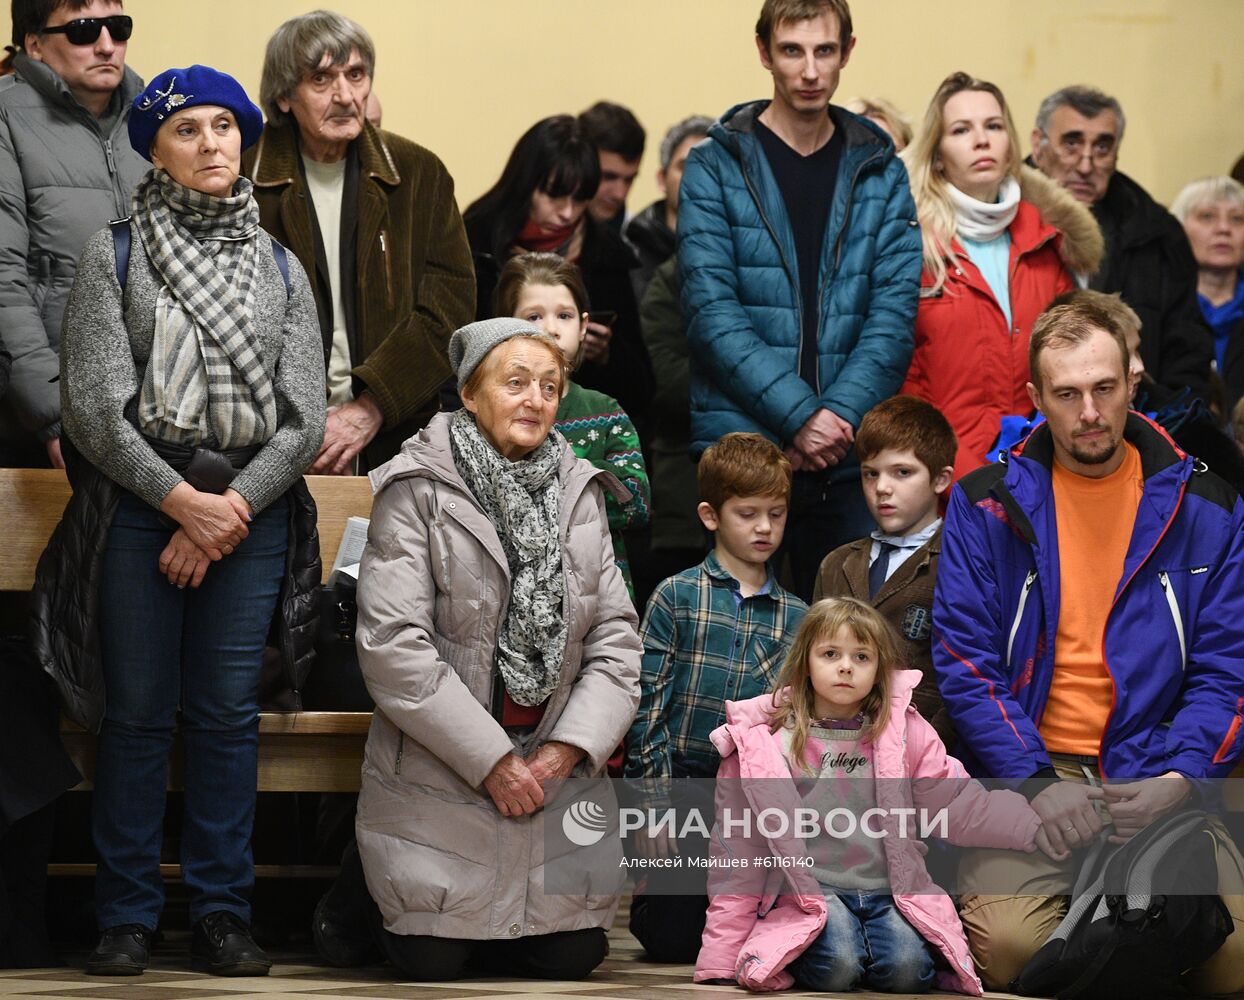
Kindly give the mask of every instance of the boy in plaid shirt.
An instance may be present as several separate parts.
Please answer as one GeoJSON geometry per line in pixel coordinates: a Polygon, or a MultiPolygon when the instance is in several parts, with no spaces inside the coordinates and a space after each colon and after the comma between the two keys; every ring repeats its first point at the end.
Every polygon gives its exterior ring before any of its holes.
{"type": "MultiPolygon", "coordinates": [[[[807,605],[779,586],[767,563],[782,542],[791,485],[791,465],[779,448],[757,433],[730,433],[705,451],[698,466],[699,517],[715,538],[715,547],[701,564],[662,581],[649,600],[641,628],[644,651],[639,712],[627,736],[624,775],[627,779],[713,778],[720,758],[708,737],[724,720],[724,703],[754,697],[772,689],[807,605]]],[[[698,954],[708,897],[637,894],[632,901],[630,929],[654,961],[693,962],[698,954]]],[[[647,842],[646,851],[667,855],[677,849],[666,836],[647,842]]]]}

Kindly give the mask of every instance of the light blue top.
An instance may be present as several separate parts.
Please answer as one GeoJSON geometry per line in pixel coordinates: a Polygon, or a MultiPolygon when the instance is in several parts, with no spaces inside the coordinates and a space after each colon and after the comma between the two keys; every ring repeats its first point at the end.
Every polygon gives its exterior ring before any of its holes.
{"type": "Polygon", "coordinates": [[[959,241],[974,265],[978,268],[1002,310],[1009,330],[1012,323],[1012,315],[1009,294],[1009,254],[1011,243],[1010,231],[1004,231],[1000,236],[986,242],[980,242],[959,236],[959,241]]]}

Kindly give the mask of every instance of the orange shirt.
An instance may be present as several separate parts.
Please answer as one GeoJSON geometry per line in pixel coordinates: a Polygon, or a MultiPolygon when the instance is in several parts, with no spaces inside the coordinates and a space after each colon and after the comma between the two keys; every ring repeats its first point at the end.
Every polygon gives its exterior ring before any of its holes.
{"type": "Polygon", "coordinates": [[[1144,484],[1139,452],[1125,441],[1126,456],[1117,470],[1102,479],[1091,479],[1068,471],[1055,460],[1052,475],[1060,561],[1060,609],[1056,636],[1053,679],[1039,729],[1049,752],[1097,756],[1113,699],[1113,683],[1102,658],[1106,622],[1122,573],[1144,484]]]}

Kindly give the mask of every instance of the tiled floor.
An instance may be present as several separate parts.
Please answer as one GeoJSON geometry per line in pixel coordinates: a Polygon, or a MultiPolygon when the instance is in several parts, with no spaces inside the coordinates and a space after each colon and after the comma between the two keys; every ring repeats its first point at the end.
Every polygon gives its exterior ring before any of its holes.
{"type": "MultiPolygon", "coordinates": [[[[440,985],[403,983],[394,979],[396,973],[389,966],[342,970],[313,964],[306,955],[274,955],[277,963],[267,978],[223,979],[187,971],[186,945],[175,942],[156,951],[152,969],[140,977],[127,979],[88,977],[81,971],[82,959],[67,969],[0,972],[0,997],[89,1000],[244,1000],[327,997],[387,1000],[513,1000],[517,997],[551,997],[560,1000],[708,1000],[712,997],[744,996],[741,990],[731,987],[697,986],[691,982],[691,966],[654,965],[643,961],[637,944],[626,931],[624,915],[611,933],[611,954],[589,979],[579,982],[545,982],[478,979],[440,985]]],[[[852,1000],[884,997],[894,1000],[893,994],[851,993],[852,1000]]],[[[930,998],[959,996],[935,993],[930,998]]],[[[794,992],[783,996],[810,995],[794,992]]]]}

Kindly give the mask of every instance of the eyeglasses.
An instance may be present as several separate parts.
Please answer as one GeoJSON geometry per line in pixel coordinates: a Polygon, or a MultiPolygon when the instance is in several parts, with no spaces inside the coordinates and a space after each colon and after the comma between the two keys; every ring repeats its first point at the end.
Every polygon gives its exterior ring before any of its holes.
{"type": "Polygon", "coordinates": [[[74,45],[90,45],[97,41],[103,28],[107,28],[110,36],[114,41],[121,42],[128,40],[132,34],[133,24],[132,16],[124,15],[113,15],[100,18],[95,17],[75,19],[61,25],[42,28],[39,34],[47,34],[60,33],[66,35],[67,40],[74,45]]]}
{"type": "MultiPolygon", "coordinates": [[[[1066,163],[1078,165],[1086,154],[1096,166],[1105,167],[1114,162],[1118,153],[1118,145],[1115,135],[1105,135],[1097,137],[1089,146],[1081,134],[1070,133],[1063,136],[1058,142],[1053,144],[1060,158],[1066,163]]],[[[1050,143],[1050,137],[1045,135],[1046,142],[1050,143]]]]}

